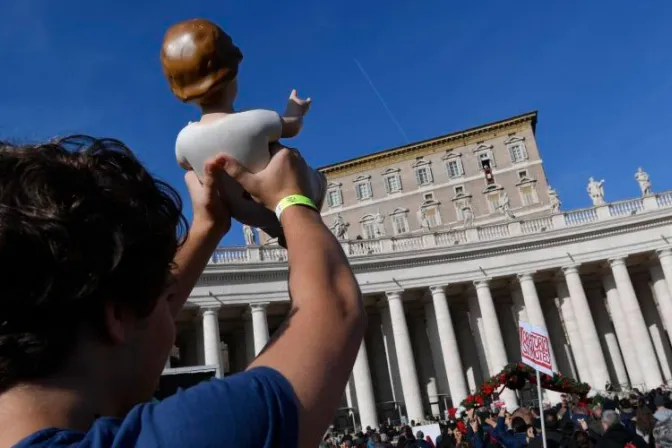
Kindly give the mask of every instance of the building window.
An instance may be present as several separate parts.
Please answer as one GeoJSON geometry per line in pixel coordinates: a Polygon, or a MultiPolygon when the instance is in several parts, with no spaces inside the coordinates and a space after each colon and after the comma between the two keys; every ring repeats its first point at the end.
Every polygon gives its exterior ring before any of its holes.
{"type": "Polygon", "coordinates": [[[464,186],[460,185],[461,186],[455,186],[454,189],[455,196],[459,196],[464,194],[465,193],[464,186]]]}
{"type": "Polygon", "coordinates": [[[372,197],[372,189],[370,180],[370,176],[359,176],[354,180],[356,197],[359,201],[363,200],[368,199],[372,197]]]}
{"type": "Polygon", "coordinates": [[[533,184],[528,184],[520,187],[520,193],[522,204],[525,206],[536,204],[538,201],[538,197],[536,193],[536,189],[535,189],[533,184]]]}
{"type": "Polygon", "coordinates": [[[463,221],[464,219],[464,210],[469,207],[469,203],[467,199],[461,199],[463,200],[458,200],[454,202],[454,204],[456,212],[457,220],[459,221],[463,221]]]}
{"type": "Polygon", "coordinates": [[[329,208],[337,207],[342,205],[342,194],[340,188],[330,188],[327,192],[327,203],[329,208]]]}
{"type": "Polygon", "coordinates": [[[409,227],[407,215],[408,210],[404,209],[397,209],[391,214],[393,229],[395,235],[399,235],[404,234],[409,232],[409,227]]]}
{"type": "Polygon", "coordinates": [[[386,191],[389,194],[401,191],[402,187],[400,175],[396,173],[385,175],[384,180],[386,191]]]}
{"type": "Polygon", "coordinates": [[[375,239],[377,235],[376,236],[376,231],[375,218],[370,215],[364,217],[361,221],[362,238],[367,239],[375,239]]]}
{"type": "Polygon", "coordinates": [[[518,176],[520,180],[528,178],[528,171],[526,170],[521,170],[519,171],[518,172],[518,176]]]}
{"type": "Polygon", "coordinates": [[[427,193],[423,193],[423,200],[426,201],[433,201],[434,199],[434,194],[433,192],[429,192],[427,193]]]}
{"type": "Polygon", "coordinates": [[[514,164],[519,163],[524,161],[528,158],[526,149],[524,139],[514,135],[505,140],[505,143],[508,149],[511,160],[514,164]]]}
{"type": "Polygon", "coordinates": [[[431,170],[429,166],[424,166],[416,168],[416,177],[418,185],[422,186],[430,184],[432,181],[432,175],[431,170]]]}
{"type": "Polygon", "coordinates": [[[464,175],[464,170],[461,158],[461,154],[457,153],[450,153],[443,157],[446,164],[447,171],[450,178],[456,178],[460,177],[464,175]]]}
{"type": "Polygon", "coordinates": [[[426,225],[432,228],[439,226],[442,224],[439,208],[440,203],[433,199],[429,200],[426,200],[420,207],[417,214],[418,221],[421,227],[423,227],[423,217],[426,221],[426,225]]]}
{"type": "Polygon", "coordinates": [[[441,223],[438,207],[436,206],[431,206],[423,209],[424,213],[424,216],[428,223],[431,228],[438,227],[441,223]]]}
{"type": "Polygon", "coordinates": [[[424,186],[429,184],[433,182],[433,179],[431,167],[431,162],[427,161],[422,157],[416,158],[416,162],[411,166],[415,169],[416,179],[419,186],[424,186]]]}
{"type": "Polygon", "coordinates": [[[486,150],[486,151],[479,152],[477,156],[478,158],[479,165],[481,169],[492,168],[495,166],[494,159],[490,150],[486,150]]]}
{"type": "Polygon", "coordinates": [[[486,200],[488,204],[488,208],[490,213],[495,213],[499,210],[500,204],[500,192],[496,191],[498,192],[488,193],[486,196],[486,200]]]}

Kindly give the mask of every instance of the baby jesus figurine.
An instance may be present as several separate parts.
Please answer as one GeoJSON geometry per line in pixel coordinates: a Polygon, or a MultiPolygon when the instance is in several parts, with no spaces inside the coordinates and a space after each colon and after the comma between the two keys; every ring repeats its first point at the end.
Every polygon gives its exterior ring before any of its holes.
{"type": "MultiPolygon", "coordinates": [[[[283,117],[273,111],[260,109],[237,112],[233,109],[237,93],[237,73],[243,56],[230,37],[216,24],[204,19],[193,19],[176,24],[169,28],[164,38],[161,53],[161,62],[172,91],[181,101],[198,105],[202,112],[201,121],[187,124],[179,134],[176,141],[176,154],[178,162],[184,169],[193,169],[199,177],[203,177],[204,163],[221,152],[229,154],[253,173],[264,169],[270,160],[269,145],[281,138],[290,138],[296,136],[302,128],[303,118],[309,109],[312,100],[299,98],[296,89],[292,91],[283,117]]],[[[261,229],[272,237],[283,240],[282,230],[275,214],[253,200],[238,183],[227,177],[225,194],[233,216],[241,223],[261,229]]],[[[306,193],[320,210],[326,193],[326,180],[322,174],[313,170],[311,174],[311,191],[306,193]]]]}

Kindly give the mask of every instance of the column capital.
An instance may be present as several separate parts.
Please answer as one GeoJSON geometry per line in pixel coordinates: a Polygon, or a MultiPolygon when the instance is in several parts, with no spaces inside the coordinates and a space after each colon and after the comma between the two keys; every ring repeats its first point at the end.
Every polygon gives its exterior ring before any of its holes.
{"type": "Polygon", "coordinates": [[[219,310],[221,307],[221,305],[209,305],[205,306],[201,306],[199,309],[199,313],[201,316],[210,315],[218,315],[219,310]]]}
{"type": "Polygon", "coordinates": [[[516,274],[516,276],[519,282],[530,281],[534,282],[534,276],[536,272],[537,271],[527,271],[529,272],[525,272],[516,274]]]}
{"type": "Polygon", "coordinates": [[[608,259],[608,262],[611,267],[626,265],[625,264],[625,257],[616,257],[608,259]]]}
{"type": "Polygon", "coordinates": [[[565,275],[570,274],[578,274],[579,272],[579,264],[574,264],[570,265],[564,266],[561,269],[565,275]]]}
{"type": "Polygon", "coordinates": [[[432,295],[439,294],[444,294],[445,296],[445,292],[447,285],[435,285],[429,287],[429,290],[432,295]]]}
{"type": "Polygon", "coordinates": [[[474,280],[473,283],[474,286],[477,290],[483,288],[489,288],[489,283],[490,279],[488,278],[484,279],[482,279],[474,280]]]}
{"type": "Polygon", "coordinates": [[[258,303],[254,302],[256,303],[251,303],[249,304],[249,308],[251,313],[261,312],[265,313],[267,308],[270,303],[268,302],[260,302],[258,303]]]}
{"type": "Polygon", "coordinates": [[[672,248],[666,247],[668,248],[665,248],[657,249],[655,252],[659,259],[662,258],[666,258],[672,256],[672,248]]]}
{"type": "Polygon", "coordinates": [[[388,302],[391,300],[399,300],[401,299],[403,294],[403,290],[398,290],[394,291],[386,291],[385,294],[386,298],[388,302]]]}

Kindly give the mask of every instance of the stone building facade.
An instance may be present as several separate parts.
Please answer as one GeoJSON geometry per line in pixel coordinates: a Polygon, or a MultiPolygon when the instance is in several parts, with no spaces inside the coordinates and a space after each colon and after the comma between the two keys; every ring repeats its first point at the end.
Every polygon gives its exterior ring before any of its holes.
{"type": "MultiPolygon", "coordinates": [[[[610,203],[603,202],[602,186],[588,188],[595,205],[584,209],[560,211],[558,197],[549,192],[534,137],[535,113],[465,131],[461,145],[448,136],[324,168],[331,182],[339,186],[342,202],[322,210],[328,224],[340,214],[348,235],[336,228],[363,292],[370,323],[343,400],[343,425],[352,417],[358,426],[375,426],[382,420],[416,419],[444,412],[509,363],[520,359],[517,325],[522,320],[547,329],[551,338],[554,369],[603,391],[608,383],[620,390],[653,388],[672,381],[672,348],[669,335],[672,323],[672,192],[652,192],[647,178],[638,170],[642,196],[610,203]],[[460,220],[451,193],[460,184],[471,197],[474,221],[460,220]],[[431,191],[435,195],[441,224],[427,226],[416,216],[431,191]],[[449,179],[443,157],[450,161],[455,149],[464,159],[464,180],[449,179]],[[477,164],[479,145],[486,145],[497,166],[490,170],[494,184],[477,164]],[[397,208],[408,209],[408,232],[395,232],[390,216],[397,208]],[[385,176],[397,167],[404,190],[387,195],[385,176]],[[515,136],[523,142],[527,159],[515,163],[509,146],[515,136]],[[383,230],[366,235],[366,215],[383,215],[383,230]],[[368,175],[374,197],[359,201],[355,188],[368,175]],[[432,186],[418,186],[416,181],[427,178],[413,171],[420,166],[432,166],[432,186]],[[508,193],[509,208],[500,201],[496,212],[487,195],[508,193]],[[533,184],[536,201],[526,203],[520,187],[533,184]],[[399,150],[398,159],[389,155],[399,150]]],[[[220,376],[242,371],[265,344],[289,312],[286,251],[274,245],[218,248],[179,318],[176,355],[165,373],[213,368],[220,376]]],[[[503,398],[511,406],[527,398],[507,391],[503,398]]],[[[554,401],[558,397],[548,393],[547,400],[554,401]]]]}

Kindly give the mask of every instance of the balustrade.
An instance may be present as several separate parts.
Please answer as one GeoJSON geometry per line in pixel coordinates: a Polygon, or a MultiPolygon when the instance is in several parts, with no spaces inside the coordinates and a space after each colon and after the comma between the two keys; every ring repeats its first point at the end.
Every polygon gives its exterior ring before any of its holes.
{"type": "MultiPolygon", "coordinates": [[[[469,228],[459,228],[403,237],[385,237],[377,239],[341,241],[347,257],[360,257],[382,254],[422,250],[503,239],[524,236],[557,230],[568,227],[574,228],[614,219],[626,219],[631,216],[653,212],[658,209],[672,208],[672,190],[641,198],[638,198],[610,203],[586,209],[573,210],[540,217],[523,218],[469,228]]],[[[285,249],[275,246],[250,246],[248,247],[222,247],[217,249],[211,258],[211,264],[218,265],[262,262],[263,263],[279,263],[288,261],[285,249]]]]}

